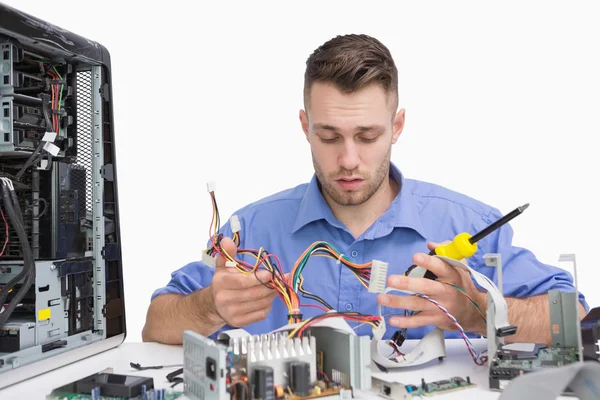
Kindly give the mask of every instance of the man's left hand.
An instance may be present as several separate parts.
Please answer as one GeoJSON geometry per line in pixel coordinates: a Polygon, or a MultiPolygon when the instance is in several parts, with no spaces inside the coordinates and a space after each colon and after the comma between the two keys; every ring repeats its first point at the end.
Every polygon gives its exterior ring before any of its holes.
{"type": "MultiPolygon", "coordinates": [[[[465,331],[482,335],[486,335],[486,327],[484,319],[487,307],[487,295],[476,288],[468,272],[453,267],[435,256],[419,253],[413,256],[413,263],[432,272],[438,277],[437,281],[424,278],[416,278],[399,275],[393,275],[388,278],[388,287],[423,294],[436,301],[455,317],[465,331]],[[480,311],[473,305],[471,299],[476,303],[480,311]],[[466,293],[462,293],[452,285],[461,289],[466,293]]],[[[429,325],[434,325],[442,330],[453,331],[458,330],[456,326],[438,306],[426,299],[419,296],[384,294],[378,296],[378,302],[383,306],[407,310],[419,311],[416,315],[406,317],[398,315],[390,318],[389,323],[394,326],[401,328],[411,328],[429,325]]],[[[429,242],[428,246],[430,251],[441,244],[429,242]]]]}

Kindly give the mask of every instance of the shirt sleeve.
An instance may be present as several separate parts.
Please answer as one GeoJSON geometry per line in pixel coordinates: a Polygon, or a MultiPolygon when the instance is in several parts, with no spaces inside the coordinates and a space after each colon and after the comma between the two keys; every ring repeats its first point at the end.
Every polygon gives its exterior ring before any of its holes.
{"type": "MultiPolygon", "coordinates": [[[[214,269],[201,261],[193,261],[178,269],[172,272],[170,280],[165,287],[155,290],[151,296],[151,300],[163,294],[179,294],[186,295],[210,285],[214,274],[214,269]]],[[[226,237],[232,238],[233,234],[231,230],[229,221],[221,227],[220,232],[226,237]]],[[[212,245],[212,241],[209,239],[206,246],[202,251],[212,245]]]]}
{"type": "MultiPolygon", "coordinates": [[[[508,223],[500,228],[481,241],[480,254],[475,258],[478,263],[478,270],[492,279],[497,286],[498,282],[498,275],[495,267],[487,267],[483,257],[484,253],[497,253],[501,255],[502,269],[502,279],[503,293],[505,297],[523,298],[546,294],[551,290],[558,290],[566,292],[575,292],[574,280],[572,274],[561,268],[540,262],[531,251],[513,245],[513,229],[508,223]]],[[[489,224],[501,218],[502,214],[497,209],[493,209],[486,224],[489,224]]],[[[584,296],[580,291],[578,295],[580,302],[588,313],[589,307],[584,296]]]]}

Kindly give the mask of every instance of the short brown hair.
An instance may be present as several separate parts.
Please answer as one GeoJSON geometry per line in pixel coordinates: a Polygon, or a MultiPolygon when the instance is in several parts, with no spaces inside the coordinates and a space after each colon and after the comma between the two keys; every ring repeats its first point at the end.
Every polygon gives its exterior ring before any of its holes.
{"type": "Polygon", "coordinates": [[[388,48],[375,38],[362,34],[350,34],[336,37],[326,42],[315,50],[306,61],[306,68],[304,80],[304,102],[306,107],[308,102],[311,86],[316,82],[330,83],[345,93],[353,93],[375,83],[381,85],[385,92],[394,96],[394,107],[397,107],[398,99],[398,71],[388,48]]]}

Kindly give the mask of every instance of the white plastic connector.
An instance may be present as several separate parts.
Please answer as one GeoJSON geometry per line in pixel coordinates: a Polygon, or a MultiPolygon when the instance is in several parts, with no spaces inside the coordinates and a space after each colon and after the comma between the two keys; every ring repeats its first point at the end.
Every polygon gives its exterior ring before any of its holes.
{"type": "Polygon", "coordinates": [[[232,268],[236,267],[236,263],[231,261],[226,261],[225,266],[228,267],[232,268]]]}
{"type": "Polygon", "coordinates": [[[52,143],[50,142],[45,142],[43,149],[54,156],[57,156],[60,150],[60,148],[52,143]]]}
{"type": "Polygon", "coordinates": [[[203,250],[202,255],[202,262],[208,266],[212,268],[215,268],[216,266],[216,259],[205,252],[203,250]]]}
{"type": "Polygon", "coordinates": [[[43,135],[42,141],[49,142],[54,142],[57,136],[55,132],[45,132],[44,137],[43,135]]]}
{"type": "Polygon", "coordinates": [[[233,234],[241,231],[241,225],[239,219],[237,215],[232,215],[230,218],[230,226],[233,234]]]}
{"type": "Polygon", "coordinates": [[[386,285],[388,266],[389,263],[377,260],[373,260],[372,262],[370,279],[368,289],[369,292],[376,293],[383,293],[385,289],[386,285]]]}
{"type": "Polygon", "coordinates": [[[382,318],[380,324],[376,327],[378,328],[373,328],[372,332],[373,334],[373,339],[376,340],[382,340],[382,339],[385,334],[386,330],[386,325],[385,320],[386,319],[382,318]]]}
{"type": "Polygon", "coordinates": [[[216,187],[216,185],[214,181],[211,181],[207,182],[207,191],[210,193],[215,191],[216,187]]]}

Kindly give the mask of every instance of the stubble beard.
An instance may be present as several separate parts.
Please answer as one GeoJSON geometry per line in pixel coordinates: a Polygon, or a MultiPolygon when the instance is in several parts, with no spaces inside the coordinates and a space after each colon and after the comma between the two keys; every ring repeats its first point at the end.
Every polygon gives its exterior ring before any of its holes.
{"type": "Polygon", "coordinates": [[[329,198],[337,204],[343,206],[358,206],[363,204],[369,200],[381,187],[386,178],[389,174],[391,155],[391,148],[383,163],[378,167],[373,176],[365,176],[356,171],[341,170],[329,177],[327,177],[318,163],[312,153],[312,159],[315,172],[322,190],[329,198]],[[367,185],[359,191],[347,191],[338,187],[334,180],[344,176],[360,177],[367,185]]]}

